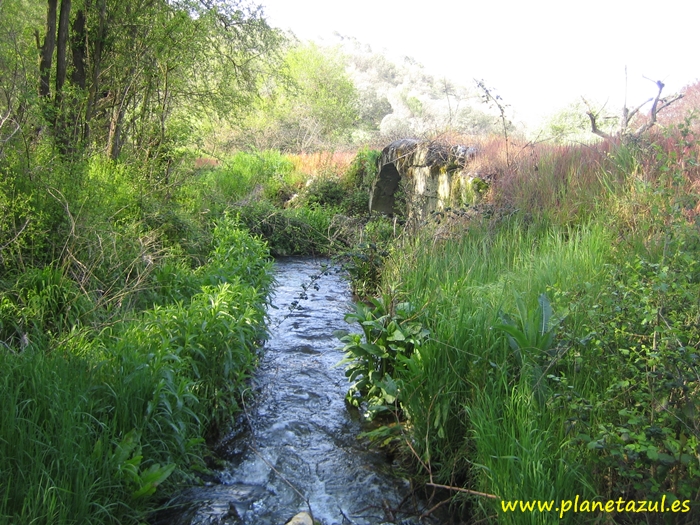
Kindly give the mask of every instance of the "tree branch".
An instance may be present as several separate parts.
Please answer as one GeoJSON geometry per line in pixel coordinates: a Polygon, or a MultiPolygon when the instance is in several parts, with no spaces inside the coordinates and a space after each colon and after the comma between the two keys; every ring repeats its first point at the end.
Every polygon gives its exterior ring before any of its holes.
{"type": "Polygon", "coordinates": [[[658,113],[684,96],[681,94],[677,95],[669,101],[661,99],[661,94],[665,85],[661,80],[654,82],[657,86],[658,90],[656,97],[654,99],[651,110],[649,120],[637,130],[635,132],[632,136],[638,137],[656,124],[658,113]],[[659,106],[659,102],[661,102],[661,106],[659,106]]]}
{"type": "Polygon", "coordinates": [[[627,117],[624,123],[624,128],[626,128],[629,122],[635,114],[639,112],[642,107],[655,99],[652,97],[647,100],[641,104],[636,108],[630,112],[628,111],[626,107],[622,111],[627,113],[627,117]]]}
{"type": "Polygon", "coordinates": [[[608,140],[612,140],[612,136],[599,129],[596,122],[597,116],[593,111],[590,104],[586,100],[586,99],[582,97],[583,102],[584,102],[588,109],[587,114],[590,120],[591,124],[591,132],[599,136],[608,140]]]}

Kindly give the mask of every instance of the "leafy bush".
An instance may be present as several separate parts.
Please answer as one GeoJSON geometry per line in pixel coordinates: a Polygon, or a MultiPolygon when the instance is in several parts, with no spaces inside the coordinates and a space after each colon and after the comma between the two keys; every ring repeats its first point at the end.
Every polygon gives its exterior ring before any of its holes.
{"type": "Polygon", "coordinates": [[[369,190],[373,183],[378,171],[377,164],[382,151],[371,149],[366,147],[359,150],[351,165],[344,176],[344,180],[347,185],[351,187],[369,190]]]}
{"type": "Polygon", "coordinates": [[[515,365],[514,377],[516,382],[521,379],[531,382],[531,390],[540,404],[544,405],[548,397],[545,373],[550,370],[557,356],[556,352],[552,349],[557,326],[562,320],[553,318],[553,310],[545,293],[539,296],[537,309],[529,310],[521,296],[517,293],[515,299],[518,313],[515,319],[501,311],[500,315],[502,322],[492,327],[496,329],[505,332],[514,357],[515,365]]]}
{"type": "Polygon", "coordinates": [[[585,397],[572,398],[570,393],[561,400],[569,399],[570,423],[580,429],[576,441],[587,446],[594,456],[589,459],[598,473],[612,472],[610,492],[624,494],[630,498],[641,497],[660,499],[662,493],[683,499],[692,499],[700,488],[700,471],[696,457],[700,447],[700,429],[696,415],[700,402],[700,357],[697,347],[697,321],[700,317],[697,300],[699,288],[697,259],[683,250],[678,250],[659,263],[653,263],[640,257],[610,269],[610,287],[597,297],[594,304],[585,306],[590,313],[589,336],[577,344],[578,354],[605,361],[606,365],[598,380],[602,389],[585,397]]]}
{"type": "Polygon", "coordinates": [[[347,355],[339,364],[347,364],[346,375],[352,383],[345,400],[350,404],[359,407],[361,403],[366,402],[365,417],[370,420],[379,415],[389,413],[399,417],[401,409],[402,376],[409,364],[414,352],[418,352],[423,340],[430,334],[415,317],[416,312],[410,303],[401,303],[394,305],[391,297],[385,295],[378,299],[371,299],[371,307],[361,302],[356,304],[354,312],[345,315],[346,322],[357,322],[362,328],[363,334],[348,334],[344,332],[335,332],[344,344],[343,350],[347,355]]]}
{"type": "Polygon", "coordinates": [[[346,190],[338,179],[330,178],[318,178],[312,180],[305,190],[303,200],[306,205],[310,207],[316,206],[335,207],[340,206],[343,202],[346,196],[346,190]]]}
{"type": "Polygon", "coordinates": [[[40,253],[44,250],[47,240],[43,225],[46,215],[37,211],[37,207],[32,202],[31,197],[18,190],[12,177],[0,168],[0,269],[10,270],[16,268],[20,268],[29,263],[40,253]]]}
{"type": "Polygon", "coordinates": [[[359,243],[350,251],[343,253],[343,267],[349,274],[354,295],[361,297],[373,297],[379,290],[381,283],[382,270],[385,258],[389,255],[388,251],[383,249],[375,243],[359,243]]]}
{"type": "Polygon", "coordinates": [[[365,224],[360,234],[360,239],[353,245],[351,249],[342,253],[340,258],[343,262],[343,266],[349,273],[354,294],[360,297],[371,297],[376,295],[380,288],[382,280],[382,273],[385,260],[389,255],[390,244],[394,238],[394,226],[388,218],[375,218],[365,224]]]}
{"type": "Polygon", "coordinates": [[[339,210],[319,207],[311,208],[305,207],[290,209],[280,209],[265,201],[242,206],[238,210],[238,216],[242,224],[246,226],[253,235],[259,236],[266,240],[272,254],[277,256],[323,254],[327,255],[333,252],[338,241],[337,237],[340,232],[339,227],[335,226],[333,218],[339,210]]]}
{"type": "Polygon", "coordinates": [[[367,190],[359,189],[349,189],[341,203],[342,208],[344,209],[346,213],[352,216],[358,216],[367,215],[369,212],[369,193],[367,190]]]}

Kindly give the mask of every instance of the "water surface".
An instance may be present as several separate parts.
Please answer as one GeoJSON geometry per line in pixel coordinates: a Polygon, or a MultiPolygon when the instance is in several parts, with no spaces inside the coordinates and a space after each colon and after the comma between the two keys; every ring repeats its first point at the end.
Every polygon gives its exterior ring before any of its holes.
{"type": "Polygon", "coordinates": [[[326,525],[346,524],[369,525],[384,523],[409,523],[412,499],[407,482],[391,475],[389,462],[382,454],[368,450],[365,443],[356,438],[361,431],[360,421],[345,407],[344,396],[348,386],[343,367],[334,366],[344,357],[332,332],[337,329],[358,329],[345,323],[344,316],[352,307],[350,290],[347,282],[337,268],[324,266],[329,262],[300,258],[277,260],[275,269],[277,284],[269,313],[270,336],[264,346],[264,355],[251,386],[257,394],[237,425],[243,429],[225,442],[226,468],[219,473],[219,484],[190,489],[179,499],[186,504],[177,521],[195,524],[240,524],[281,525],[298,512],[311,510],[315,519],[326,525]]]}

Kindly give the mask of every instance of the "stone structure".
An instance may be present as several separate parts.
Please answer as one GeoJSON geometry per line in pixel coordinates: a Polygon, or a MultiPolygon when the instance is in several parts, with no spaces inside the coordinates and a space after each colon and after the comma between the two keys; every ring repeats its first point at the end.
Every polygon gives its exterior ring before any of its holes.
{"type": "Polygon", "coordinates": [[[417,223],[427,216],[430,212],[448,207],[463,207],[477,202],[482,194],[488,187],[487,183],[467,170],[469,163],[476,155],[476,148],[461,145],[453,146],[435,142],[422,142],[411,139],[400,139],[384,148],[378,162],[378,173],[370,195],[370,210],[390,214],[398,212],[399,198],[405,199],[407,217],[410,222],[417,223]]]}

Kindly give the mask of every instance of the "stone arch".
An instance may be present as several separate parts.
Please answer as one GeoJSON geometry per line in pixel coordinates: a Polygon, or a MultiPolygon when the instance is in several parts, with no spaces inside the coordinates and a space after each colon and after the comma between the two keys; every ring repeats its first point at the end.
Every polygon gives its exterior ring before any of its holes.
{"type": "Polygon", "coordinates": [[[393,142],[383,149],[377,164],[378,173],[375,179],[370,196],[370,210],[391,215],[398,212],[396,194],[400,184],[405,194],[407,221],[419,221],[426,217],[430,212],[448,207],[461,207],[464,199],[462,188],[478,174],[467,172],[467,165],[475,156],[477,152],[476,147],[438,142],[423,142],[413,139],[401,139],[393,142]]]}
{"type": "Polygon", "coordinates": [[[395,212],[396,199],[395,194],[400,182],[401,176],[393,161],[381,166],[372,192],[370,196],[370,211],[375,211],[391,215],[395,212]]]}

